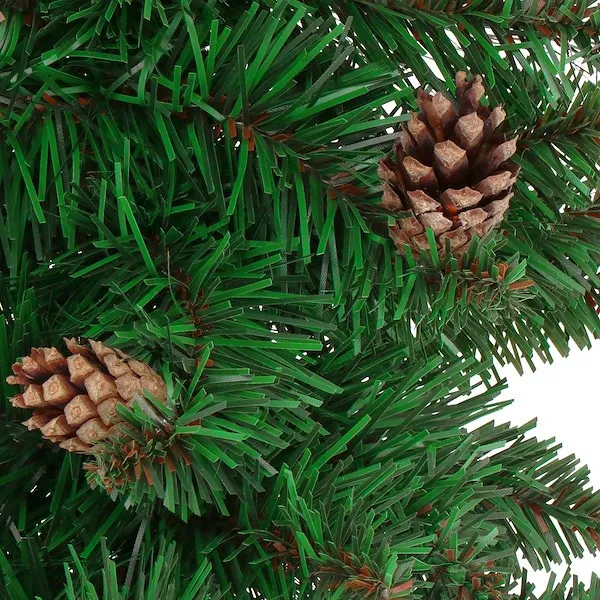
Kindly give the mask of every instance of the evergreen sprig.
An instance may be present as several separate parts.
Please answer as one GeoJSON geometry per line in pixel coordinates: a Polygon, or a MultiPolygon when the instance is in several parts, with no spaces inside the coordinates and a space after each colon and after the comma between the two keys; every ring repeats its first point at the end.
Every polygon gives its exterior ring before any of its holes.
{"type": "Polygon", "coordinates": [[[600,161],[600,92],[597,84],[600,16],[593,1],[434,1],[322,0],[109,0],[0,3],[0,189],[0,378],[0,598],[147,600],[305,599],[310,600],[597,600],[600,587],[596,576],[588,587],[568,575],[536,592],[516,558],[520,549],[533,567],[546,569],[600,548],[600,500],[575,457],[558,458],[559,444],[530,437],[534,425],[472,424],[506,406],[495,366],[509,362],[519,370],[568,351],[570,342],[585,348],[600,334],[598,168],[600,161]],[[383,209],[377,166],[416,106],[415,88],[455,93],[455,72],[481,73],[488,89],[484,104],[502,104],[508,116],[503,130],[520,138],[515,160],[521,168],[510,210],[500,229],[472,243],[461,259],[432,252],[401,257],[386,232],[395,215],[383,209]],[[38,345],[54,346],[65,335],[98,338],[154,365],[166,381],[169,400],[164,406],[144,397],[120,413],[126,424],[92,457],[68,455],[18,424],[22,415],[5,400],[13,393],[5,381],[14,360],[38,345]]]}

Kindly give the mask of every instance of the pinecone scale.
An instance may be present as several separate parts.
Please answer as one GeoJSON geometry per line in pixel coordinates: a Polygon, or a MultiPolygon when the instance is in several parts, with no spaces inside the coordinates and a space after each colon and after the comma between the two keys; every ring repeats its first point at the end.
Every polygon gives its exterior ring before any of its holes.
{"type": "Polygon", "coordinates": [[[119,350],[108,347],[101,342],[89,340],[90,346],[79,344],[76,340],[64,338],[69,354],[66,358],[57,348],[33,348],[27,356],[12,366],[13,374],[6,379],[9,384],[22,386],[24,391],[10,400],[14,407],[33,410],[32,416],[22,423],[30,430],[39,429],[44,438],[59,444],[61,448],[73,452],[92,452],[95,444],[107,438],[111,430],[121,419],[117,411],[118,404],[129,405],[136,397],[148,392],[159,401],[166,401],[166,386],[164,380],[147,364],[133,359],[119,350]]]}
{"type": "Polygon", "coordinates": [[[456,75],[457,101],[455,105],[440,92],[430,95],[419,89],[418,98],[420,113],[413,113],[400,134],[394,148],[395,159],[386,158],[380,162],[378,173],[383,185],[382,208],[398,214],[396,221],[388,230],[400,253],[405,253],[407,245],[411,250],[429,249],[430,245],[426,230],[431,227],[439,251],[444,254],[447,248],[455,255],[465,251],[472,236],[482,237],[503,220],[513,194],[512,189],[520,170],[510,159],[517,149],[517,138],[507,140],[498,130],[507,115],[499,105],[492,110],[479,104],[485,92],[480,75],[468,82],[464,71],[456,75]]]}

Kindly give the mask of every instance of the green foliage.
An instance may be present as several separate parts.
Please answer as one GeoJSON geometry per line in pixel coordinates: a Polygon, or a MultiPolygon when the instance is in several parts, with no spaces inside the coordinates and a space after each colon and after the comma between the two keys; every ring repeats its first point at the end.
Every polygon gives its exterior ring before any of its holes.
{"type": "Polygon", "coordinates": [[[76,570],[76,577],[71,576],[72,569],[65,563],[66,589],[66,600],[76,600],[82,597],[98,600],[102,598],[115,600],[164,598],[166,600],[217,600],[223,597],[213,586],[210,565],[205,558],[185,586],[187,577],[182,576],[174,542],[167,546],[161,539],[156,558],[153,552],[144,552],[144,548],[140,548],[138,574],[137,578],[127,585],[129,577],[128,573],[125,586],[120,590],[117,563],[112,560],[104,542],[102,544],[103,567],[102,572],[102,587],[97,591],[84,567],[72,547],[70,548],[76,570]]]}
{"type": "Polygon", "coordinates": [[[45,600],[244,599],[597,600],[600,584],[550,578],[547,591],[533,591],[516,558],[519,549],[536,569],[596,551],[600,543],[600,496],[589,487],[587,470],[573,457],[557,458],[558,444],[529,437],[533,425],[472,424],[503,407],[495,364],[512,363],[517,369],[568,351],[570,341],[584,348],[600,333],[599,239],[600,92],[597,84],[600,17],[590,0],[507,1],[225,0],[41,0],[16,11],[5,1],[0,29],[0,310],[0,519],[0,598],[45,600]],[[483,74],[489,103],[505,105],[506,132],[520,135],[516,160],[522,169],[508,216],[498,231],[472,244],[462,260],[430,254],[400,258],[388,236],[377,168],[415,104],[415,87],[452,91],[456,70],[483,74]],[[23,415],[6,401],[12,392],[4,382],[13,361],[33,346],[57,344],[63,335],[99,338],[153,364],[166,380],[170,399],[165,406],[143,398],[122,414],[127,423],[96,457],[67,455],[17,424],[23,415]]]}
{"type": "MultiPolygon", "coordinates": [[[[148,551],[141,544],[138,550],[139,554],[130,560],[129,564],[115,561],[106,546],[106,542],[102,538],[101,544],[102,568],[97,579],[101,583],[93,584],[94,577],[89,573],[72,546],[69,546],[71,561],[64,564],[65,585],[63,597],[67,600],[78,600],[84,598],[91,600],[152,600],[159,598],[166,600],[218,600],[224,597],[214,585],[210,565],[206,559],[198,566],[197,570],[188,577],[181,569],[180,559],[176,553],[176,543],[167,544],[162,538],[156,546],[148,551]],[[120,584],[119,572],[124,566],[128,568],[124,586],[120,584]],[[133,577],[134,566],[138,567],[137,576],[133,577]]],[[[11,585],[3,589],[13,598],[26,598],[25,591],[17,580],[13,579],[11,585]]],[[[5,563],[8,575],[12,576],[9,563],[5,563]]]]}

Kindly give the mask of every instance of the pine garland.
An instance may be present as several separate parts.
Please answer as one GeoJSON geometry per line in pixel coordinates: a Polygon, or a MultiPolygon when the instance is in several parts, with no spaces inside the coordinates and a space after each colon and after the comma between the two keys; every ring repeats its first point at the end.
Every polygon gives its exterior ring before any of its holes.
{"type": "Polygon", "coordinates": [[[588,471],[574,458],[558,459],[556,442],[533,439],[534,425],[471,424],[504,408],[496,365],[510,363],[520,371],[600,337],[598,170],[600,160],[599,15],[593,2],[455,2],[354,0],[134,1],[1,2],[0,105],[0,185],[4,193],[0,216],[0,373],[4,399],[0,401],[0,598],[208,600],[298,598],[309,600],[598,600],[600,581],[549,577],[547,590],[534,590],[517,556],[521,551],[533,569],[545,569],[600,548],[600,495],[588,486],[588,471]],[[459,257],[425,245],[414,253],[399,254],[388,230],[407,215],[383,202],[379,163],[392,164],[394,145],[425,93],[456,96],[455,73],[480,74],[487,89],[480,109],[502,105],[506,139],[518,138],[514,159],[520,170],[509,209],[493,231],[472,238],[459,257]],[[35,349],[60,345],[62,337],[99,340],[155,368],[166,390],[161,402],[143,391],[116,410],[122,422],[86,456],[69,453],[25,428],[13,384],[43,386],[46,356],[36,351],[43,374],[11,373],[11,365],[35,349]]]}

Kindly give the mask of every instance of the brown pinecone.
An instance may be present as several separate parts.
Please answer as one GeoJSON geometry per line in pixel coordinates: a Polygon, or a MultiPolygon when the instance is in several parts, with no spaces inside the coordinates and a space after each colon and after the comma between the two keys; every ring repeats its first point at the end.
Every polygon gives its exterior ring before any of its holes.
{"type": "Polygon", "coordinates": [[[118,349],[111,349],[100,342],[89,340],[90,347],[65,338],[65,342],[69,353],[67,357],[55,348],[32,348],[31,354],[12,366],[14,375],[7,377],[8,384],[24,386],[24,391],[10,400],[14,407],[33,410],[33,416],[23,423],[29,430],[40,429],[44,438],[51,440],[70,452],[91,452],[95,443],[107,438],[112,427],[121,420],[116,410],[117,404],[122,403],[128,405],[145,390],[163,403],[166,399],[166,386],[164,380],[147,364],[131,358],[118,349]]]}
{"type": "Polygon", "coordinates": [[[399,135],[395,148],[395,160],[385,159],[381,161],[378,172],[383,184],[382,207],[393,212],[404,212],[390,228],[389,233],[399,251],[404,254],[406,244],[418,253],[419,249],[429,249],[426,227],[432,229],[440,252],[445,255],[447,242],[453,255],[466,250],[473,234],[481,237],[501,222],[513,195],[511,190],[520,169],[509,160],[516,150],[517,137],[508,141],[497,130],[507,115],[499,105],[492,110],[479,104],[485,90],[479,74],[468,83],[464,71],[456,74],[457,99],[456,106],[440,92],[430,95],[419,89],[418,102],[421,112],[411,114],[410,119],[399,135]]]}

